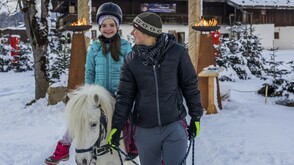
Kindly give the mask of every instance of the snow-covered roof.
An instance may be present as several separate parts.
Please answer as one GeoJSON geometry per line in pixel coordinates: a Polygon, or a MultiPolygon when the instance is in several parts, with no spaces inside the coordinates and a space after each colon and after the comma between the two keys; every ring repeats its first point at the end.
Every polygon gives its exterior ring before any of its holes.
{"type": "Polygon", "coordinates": [[[294,9],[294,0],[228,0],[228,3],[235,6],[246,8],[258,8],[258,9],[262,8],[266,8],[283,9],[294,9]]]}
{"type": "Polygon", "coordinates": [[[21,27],[12,27],[0,28],[0,30],[4,30],[2,31],[7,30],[24,30],[27,28],[23,26],[21,27]]]}

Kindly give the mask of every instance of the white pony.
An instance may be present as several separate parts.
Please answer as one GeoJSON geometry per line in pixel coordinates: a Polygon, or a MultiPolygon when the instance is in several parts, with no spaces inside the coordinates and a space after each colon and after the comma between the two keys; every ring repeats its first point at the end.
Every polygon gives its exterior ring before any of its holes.
{"type": "MultiPolygon", "coordinates": [[[[65,107],[65,113],[67,121],[70,136],[74,139],[76,150],[75,160],[78,165],[120,165],[121,163],[119,156],[117,151],[113,150],[112,155],[109,151],[106,139],[111,129],[111,124],[115,101],[114,97],[104,88],[98,85],[84,85],[71,92],[68,97],[70,98],[65,107]]],[[[122,141],[121,144],[122,149],[124,152],[124,145],[122,141]]],[[[133,164],[130,161],[123,164],[133,164]]],[[[122,156],[122,160],[124,160],[124,156],[122,156]]]]}

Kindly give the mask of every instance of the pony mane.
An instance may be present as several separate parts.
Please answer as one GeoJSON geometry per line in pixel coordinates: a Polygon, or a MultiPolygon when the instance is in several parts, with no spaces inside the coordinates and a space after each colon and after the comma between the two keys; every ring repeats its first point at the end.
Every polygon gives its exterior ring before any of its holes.
{"type": "Polygon", "coordinates": [[[70,98],[65,107],[65,116],[67,120],[69,135],[73,138],[82,139],[80,140],[85,140],[85,138],[80,138],[85,135],[86,131],[85,128],[88,128],[90,121],[96,120],[100,125],[100,121],[101,111],[99,110],[103,110],[107,118],[108,123],[107,126],[107,136],[110,131],[112,118],[114,107],[115,102],[114,98],[106,89],[101,86],[97,85],[84,85],[69,93],[69,98],[70,98]]]}

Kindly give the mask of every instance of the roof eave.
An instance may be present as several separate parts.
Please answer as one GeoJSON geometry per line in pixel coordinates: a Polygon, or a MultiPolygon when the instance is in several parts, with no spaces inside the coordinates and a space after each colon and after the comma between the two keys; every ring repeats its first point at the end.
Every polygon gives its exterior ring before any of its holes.
{"type": "Polygon", "coordinates": [[[231,6],[240,9],[238,8],[245,9],[271,9],[286,10],[294,10],[294,6],[277,6],[279,5],[273,6],[257,5],[241,5],[234,2],[230,0],[228,0],[227,3],[227,4],[231,6]]]}

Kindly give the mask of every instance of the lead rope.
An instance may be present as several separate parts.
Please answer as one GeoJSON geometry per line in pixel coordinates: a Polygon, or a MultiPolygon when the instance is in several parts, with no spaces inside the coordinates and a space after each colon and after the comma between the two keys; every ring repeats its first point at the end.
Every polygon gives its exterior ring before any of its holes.
{"type": "MultiPolygon", "coordinates": [[[[121,164],[123,165],[123,162],[121,154],[122,154],[127,158],[129,158],[129,155],[122,151],[119,147],[115,146],[114,149],[117,150],[118,153],[120,158],[121,164]]],[[[133,159],[129,159],[130,161],[136,165],[140,165],[133,160],[133,159]]]]}
{"type": "Polygon", "coordinates": [[[115,147],[116,151],[117,150],[121,164],[122,165],[123,165],[123,161],[122,158],[121,153],[117,148],[119,147],[115,147]]]}
{"type": "MultiPolygon", "coordinates": [[[[185,164],[185,162],[189,154],[192,144],[193,144],[192,151],[192,165],[194,165],[194,161],[195,147],[195,140],[193,139],[189,141],[191,142],[190,143],[188,149],[184,158],[180,164],[180,165],[185,164]]],[[[121,163],[121,165],[123,165],[123,162],[121,154],[122,154],[127,158],[129,157],[126,153],[122,151],[119,147],[115,146],[114,149],[118,151],[116,152],[118,152],[121,163]]],[[[134,161],[135,160],[130,159],[130,161],[136,165],[140,165],[134,161]]]]}
{"type": "MultiPolygon", "coordinates": [[[[181,162],[180,165],[186,164],[185,163],[185,162],[189,154],[191,148],[192,142],[193,144],[193,150],[192,153],[194,158],[194,138],[193,140],[189,140],[190,142],[188,149],[184,158],[181,162]]],[[[194,162],[192,158],[192,165],[194,165],[194,162]]]]}
{"type": "Polygon", "coordinates": [[[192,153],[192,165],[194,165],[194,160],[195,146],[195,139],[193,139],[192,142],[193,142],[192,153]]]}
{"type": "Polygon", "coordinates": [[[92,163],[93,157],[91,157],[91,159],[89,163],[89,165],[92,163]]]}

